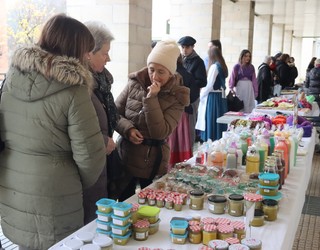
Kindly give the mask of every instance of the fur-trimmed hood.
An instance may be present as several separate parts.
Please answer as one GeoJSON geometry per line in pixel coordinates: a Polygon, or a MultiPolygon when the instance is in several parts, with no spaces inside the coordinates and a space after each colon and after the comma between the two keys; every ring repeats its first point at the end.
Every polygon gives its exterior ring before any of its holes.
{"type": "Polygon", "coordinates": [[[14,96],[19,99],[26,101],[34,101],[42,98],[74,85],[80,85],[85,86],[89,89],[92,89],[93,83],[92,73],[81,64],[79,60],[71,57],[54,55],[44,50],[37,46],[18,48],[13,55],[10,68],[6,80],[7,90],[14,96]]]}

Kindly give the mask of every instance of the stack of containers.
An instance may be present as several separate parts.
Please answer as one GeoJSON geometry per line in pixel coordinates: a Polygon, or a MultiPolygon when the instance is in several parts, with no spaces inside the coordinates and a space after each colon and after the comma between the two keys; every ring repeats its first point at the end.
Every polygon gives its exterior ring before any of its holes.
{"type": "Polygon", "coordinates": [[[172,243],[177,244],[184,244],[186,243],[186,239],[188,235],[188,230],[187,232],[188,224],[187,220],[179,219],[172,219],[170,223],[171,233],[171,235],[170,233],[172,243]]]}
{"type": "Polygon", "coordinates": [[[113,211],[111,215],[112,220],[111,227],[112,233],[111,235],[115,244],[120,245],[126,245],[128,241],[131,234],[131,214],[132,204],[124,202],[120,202],[113,204],[112,208],[114,210],[113,211]]]}
{"type": "Polygon", "coordinates": [[[278,193],[279,185],[279,178],[280,178],[279,174],[274,173],[270,173],[266,172],[267,173],[261,173],[259,176],[259,193],[263,196],[267,196],[267,198],[274,199],[278,199],[280,194],[282,193],[278,193]]]}
{"type": "Polygon", "coordinates": [[[112,214],[113,210],[112,206],[116,203],[116,201],[112,199],[102,198],[96,202],[97,208],[96,215],[97,213],[97,221],[96,219],[97,227],[97,233],[103,235],[111,236],[111,230],[112,214]]]}

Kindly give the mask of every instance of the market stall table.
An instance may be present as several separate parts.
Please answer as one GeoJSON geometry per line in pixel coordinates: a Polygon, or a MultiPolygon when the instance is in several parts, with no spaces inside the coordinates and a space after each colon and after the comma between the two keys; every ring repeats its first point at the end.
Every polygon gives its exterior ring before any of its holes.
{"type": "MultiPolygon", "coordinates": [[[[262,241],[262,249],[267,250],[291,250],[294,240],[300,217],[305,199],[305,192],[310,178],[316,131],[314,130],[311,138],[303,138],[299,146],[297,162],[297,166],[290,169],[290,172],[281,191],[283,196],[279,204],[278,220],[272,222],[266,221],[263,227],[252,227],[251,232],[251,236],[262,241]]],[[[216,215],[209,212],[206,204],[204,210],[191,210],[186,204],[181,211],[175,211],[162,208],[159,216],[161,220],[159,230],[156,234],[152,235],[145,241],[137,241],[131,238],[126,246],[113,245],[113,249],[125,249],[136,250],[140,247],[160,248],[165,249],[194,250],[198,250],[202,244],[192,244],[188,242],[183,245],[175,244],[171,243],[170,234],[170,222],[171,218],[176,216],[181,217],[199,215],[202,217],[225,217],[234,220],[244,220],[246,217],[232,217],[227,214],[221,215],[216,215]]],[[[55,250],[67,240],[75,236],[76,233],[86,231],[95,232],[96,228],[96,221],[92,222],[80,229],[76,232],[53,246],[48,250],[55,250]]],[[[126,200],[126,202],[137,203],[137,196],[135,195],[126,200]]]]}

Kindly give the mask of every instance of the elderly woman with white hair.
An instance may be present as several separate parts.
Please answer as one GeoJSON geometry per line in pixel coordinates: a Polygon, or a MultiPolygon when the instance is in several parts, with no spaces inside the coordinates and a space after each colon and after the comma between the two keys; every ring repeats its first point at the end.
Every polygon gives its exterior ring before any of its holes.
{"type": "Polygon", "coordinates": [[[263,62],[258,68],[257,83],[258,81],[258,95],[256,99],[259,103],[265,101],[271,97],[272,97],[273,89],[273,83],[271,71],[270,66],[269,66],[271,62],[271,56],[266,56],[263,62]]]}
{"type": "Polygon", "coordinates": [[[95,108],[99,121],[101,130],[104,137],[106,150],[107,162],[106,167],[100,176],[100,177],[94,186],[84,191],[84,209],[85,215],[84,220],[85,224],[96,218],[96,206],[95,204],[98,199],[111,196],[111,192],[107,189],[113,175],[110,170],[112,170],[112,162],[116,153],[114,150],[116,145],[112,138],[119,116],[115,105],[113,96],[111,92],[111,86],[113,82],[113,78],[110,72],[105,67],[110,60],[109,51],[110,51],[111,43],[114,39],[112,34],[103,23],[92,21],[85,23],[85,24],[91,33],[95,41],[94,49],[89,54],[89,66],[95,81],[95,84],[91,98],[95,108]]]}

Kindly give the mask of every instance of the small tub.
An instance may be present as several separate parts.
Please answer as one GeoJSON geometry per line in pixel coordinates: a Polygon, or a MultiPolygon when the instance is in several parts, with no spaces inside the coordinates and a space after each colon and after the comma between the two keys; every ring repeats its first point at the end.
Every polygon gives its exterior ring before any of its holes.
{"type": "Polygon", "coordinates": [[[186,232],[188,226],[188,222],[185,220],[171,220],[170,225],[171,229],[173,234],[178,235],[184,235],[186,232]]]}
{"type": "Polygon", "coordinates": [[[128,233],[124,235],[112,234],[112,236],[114,244],[123,246],[127,244],[129,240],[129,238],[131,234],[129,231],[128,233]]]}
{"type": "Polygon", "coordinates": [[[81,240],[77,239],[69,239],[71,240],[67,240],[64,244],[64,246],[68,247],[71,250],[79,250],[84,244],[81,240]]]}
{"type": "Polygon", "coordinates": [[[84,231],[85,232],[80,232],[75,235],[76,239],[78,239],[84,242],[85,243],[91,243],[94,237],[94,234],[92,232],[84,231]]]}
{"type": "Polygon", "coordinates": [[[120,202],[116,203],[112,206],[113,210],[113,214],[120,217],[125,217],[129,216],[131,211],[132,205],[132,204],[124,202],[120,202]]]}
{"type": "Polygon", "coordinates": [[[109,231],[104,230],[97,228],[96,231],[98,235],[104,235],[110,237],[111,237],[112,231],[111,230],[109,231]]]}
{"type": "Polygon", "coordinates": [[[157,233],[159,229],[159,225],[161,220],[159,218],[158,221],[156,223],[150,224],[149,229],[149,235],[152,235],[156,233],[156,231],[157,233]]]}
{"type": "Polygon", "coordinates": [[[263,173],[259,175],[259,184],[263,186],[270,186],[274,187],[278,185],[279,183],[279,178],[280,178],[279,174],[273,173],[263,173]]]}
{"type": "Polygon", "coordinates": [[[267,186],[263,186],[259,184],[258,185],[259,189],[259,193],[264,196],[275,196],[279,193],[278,192],[279,185],[275,186],[276,187],[267,186]]]}
{"type": "Polygon", "coordinates": [[[112,221],[112,217],[110,216],[112,216],[112,212],[107,214],[99,211],[97,209],[96,213],[97,215],[97,219],[101,221],[110,222],[112,221]]]}
{"type": "Polygon", "coordinates": [[[131,217],[131,215],[129,215],[126,217],[121,217],[113,215],[112,216],[112,223],[115,225],[121,226],[125,226],[129,224],[131,217]]]}
{"type": "Polygon", "coordinates": [[[113,246],[113,240],[109,237],[105,235],[99,235],[94,238],[92,242],[96,245],[100,247],[101,249],[102,250],[112,250],[113,246]]]}
{"type": "Polygon", "coordinates": [[[107,231],[110,231],[111,229],[111,222],[106,222],[98,220],[96,220],[97,228],[107,231]]]}
{"type": "Polygon", "coordinates": [[[58,246],[58,247],[54,249],[57,250],[69,250],[71,249],[63,245],[60,245],[62,246],[58,246]]]}
{"type": "Polygon", "coordinates": [[[123,236],[127,234],[129,231],[129,226],[132,224],[129,224],[125,226],[119,226],[111,224],[112,232],[112,234],[117,235],[123,236]]]}
{"type": "Polygon", "coordinates": [[[83,246],[79,249],[82,250],[101,250],[100,246],[93,244],[87,244],[83,246]]]}
{"type": "Polygon", "coordinates": [[[98,206],[98,211],[104,213],[108,214],[112,212],[112,207],[116,202],[116,201],[112,199],[103,198],[99,200],[96,202],[97,208],[98,206]]]}
{"type": "Polygon", "coordinates": [[[170,233],[171,238],[171,242],[175,244],[185,244],[187,236],[188,236],[188,232],[183,233],[185,234],[178,234],[170,233]]]}
{"type": "Polygon", "coordinates": [[[141,219],[148,219],[151,225],[152,224],[157,222],[159,218],[160,209],[158,207],[148,206],[144,206],[139,208],[137,214],[138,212],[138,217],[141,219]]]}

